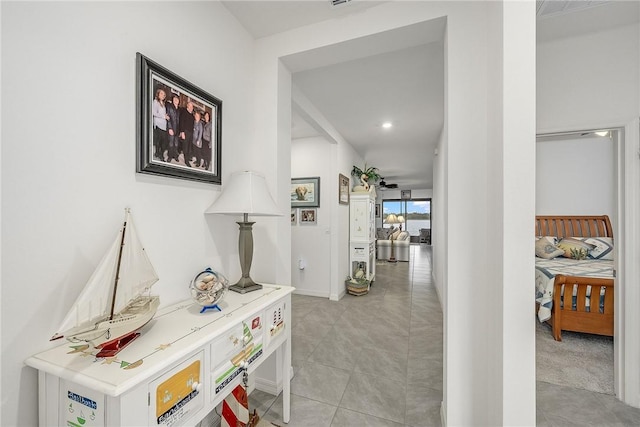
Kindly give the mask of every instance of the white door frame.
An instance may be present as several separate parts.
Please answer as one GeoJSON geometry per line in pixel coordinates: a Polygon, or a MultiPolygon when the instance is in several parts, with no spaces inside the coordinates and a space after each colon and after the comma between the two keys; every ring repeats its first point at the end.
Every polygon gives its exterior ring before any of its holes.
{"type": "Polygon", "coordinates": [[[616,245],[621,249],[622,255],[618,264],[618,276],[623,285],[616,297],[615,332],[618,339],[614,351],[616,366],[616,391],[620,400],[634,407],[640,407],[640,327],[640,313],[638,309],[640,301],[640,120],[636,118],[623,126],[624,133],[618,154],[618,214],[619,228],[616,245]]]}

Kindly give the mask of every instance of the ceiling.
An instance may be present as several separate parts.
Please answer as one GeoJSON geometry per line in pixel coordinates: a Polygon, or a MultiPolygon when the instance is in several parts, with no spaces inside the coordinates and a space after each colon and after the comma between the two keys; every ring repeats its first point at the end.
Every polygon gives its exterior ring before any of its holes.
{"type": "MultiPolygon", "coordinates": [[[[402,189],[432,188],[433,154],[444,119],[444,19],[422,23],[286,57],[282,60],[291,72],[294,86],[331,124],[344,140],[350,143],[369,165],[377,166],[387,183],[395,183],[402,189]],[[390,129],[381,128],[384,120],[394,123],[390,129]]],[[[329,0],[307,0],[303,1],[222,1],[224,5],[256,39],[300,27],[350,14],[366,13],[366,9],[388,2],[382,1],[354,1],[332,8],[329,0]]],[[[537,1],[537,41],[540,43],[639,22],[638,1],[537,1]]],[[[293,102],[292,135],[293,140],[321,135],[320,126],[293,102]]]]}

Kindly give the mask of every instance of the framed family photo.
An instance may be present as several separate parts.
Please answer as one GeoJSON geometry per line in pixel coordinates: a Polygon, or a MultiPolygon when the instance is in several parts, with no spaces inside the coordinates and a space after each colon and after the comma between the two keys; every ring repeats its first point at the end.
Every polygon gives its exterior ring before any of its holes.
{"type": "Polygon", "coordinates": [[[307,178],[295,178],[291,179],[291,207],[320,207],[320,177],[309,177],[307,178]]]}
{"type": "Polygon", "coordinates": [[[298,220],[297,217],[297,209],[291,209],[291,225],[297,225],[298,220]]]}
{"type": "Polygon", "coordinates": [[[205,182],[221,185],[221,145],[222,101],[137,52],[137,172],[205,182]]]}

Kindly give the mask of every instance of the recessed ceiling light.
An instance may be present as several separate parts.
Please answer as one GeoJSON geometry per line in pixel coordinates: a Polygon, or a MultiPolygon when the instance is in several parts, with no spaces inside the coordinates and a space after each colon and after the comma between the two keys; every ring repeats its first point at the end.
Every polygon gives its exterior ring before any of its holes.
{"type": "Polygon", "coordinates": [[[382,125],[383,128],[387,129],[392,127],[392,123],[390,122],[384,122],[382,125]]]}

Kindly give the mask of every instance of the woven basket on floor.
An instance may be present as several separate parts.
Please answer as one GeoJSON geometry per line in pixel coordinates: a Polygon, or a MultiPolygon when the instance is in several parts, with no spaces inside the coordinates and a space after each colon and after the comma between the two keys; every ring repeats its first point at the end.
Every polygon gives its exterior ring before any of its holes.
{"type": "Polygon", "coordinates": [[[368,293],[371,281],[365,280],[356,280],[355,282],[351,280],[347,280],[345,283],[347,290],[349,294],[358,296],[359,295],[363,295],[368,293]]]}

